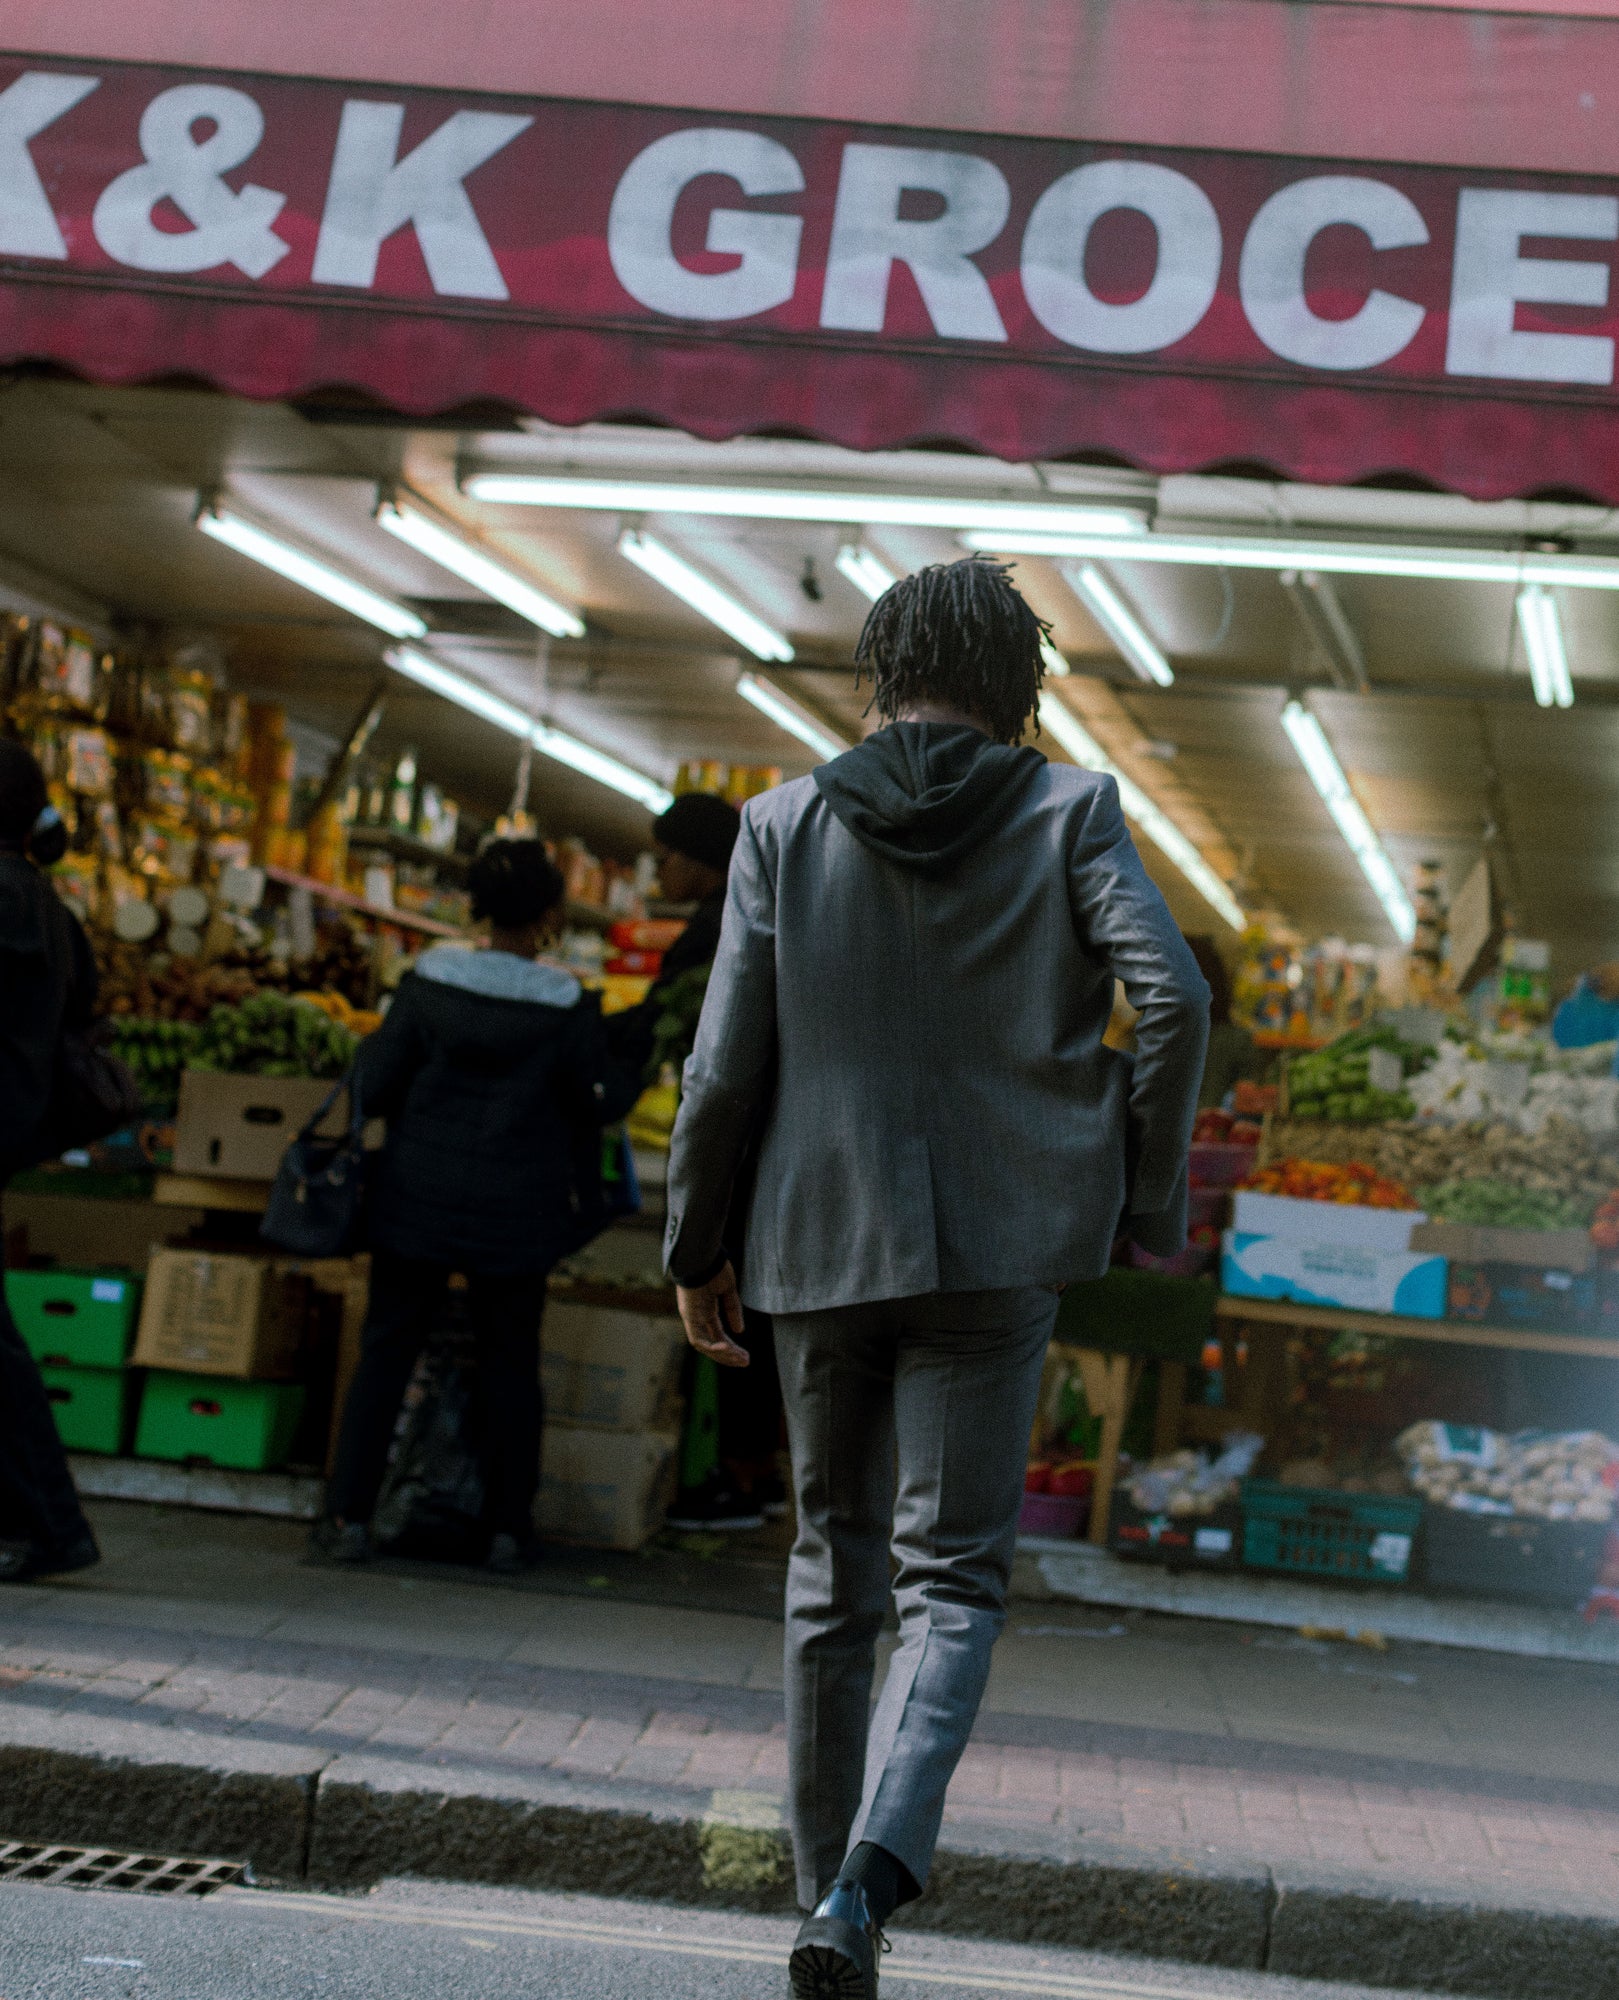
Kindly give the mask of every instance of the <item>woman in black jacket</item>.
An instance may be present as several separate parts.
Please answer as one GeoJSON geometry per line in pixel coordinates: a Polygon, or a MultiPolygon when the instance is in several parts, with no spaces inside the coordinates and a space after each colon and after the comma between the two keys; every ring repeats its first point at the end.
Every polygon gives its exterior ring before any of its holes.
{"type": "Polygon", "coordinates": [[[550,1269],[592,1233],[589,1206],[602,1126],[625,1115],[638,1085],[609,1061],[598,1001],[566,973],[535,961],[560,924],[564,883],[539,841],[492,842],[473,865],[473,912],[492,925],[488,951],[435,946],[402,981],[382,1027],[362,1045],[356,1080],[364,1113],[387,1119],[387,1138],[374,1179],[370,1212],[372,1282],[361,1356],[346,1402],[325,1520],[316,1545],[338,1560],[363,1561],[395,1421],[420,1348],[442,1310],[450,1276],[465,1274],[477,1351],[482,1440],[492,1533],[489,1566],[511,1572],[531,1561],[542,1422],[538,1338],[550,1269]]]}
{"type": "MultiPolygon", "coordinates": [[[[64,844],[60,821],[48,805],[45,781],[33,754],[15,741],[0,741],[0,1187],[13,1172],[34,1165],[49,1147],[48,1114],[57,1053],[64,1030],[85,1027],[92,1017],[96,990],[95,964],[82,929],[37,864],[59,858],[64,844]]],[[[0,1583],[81,1568],[97,1562],[99,1551],[78,1499],[36,1364],[14,1325],[0,1284],[0,1583]]]]}

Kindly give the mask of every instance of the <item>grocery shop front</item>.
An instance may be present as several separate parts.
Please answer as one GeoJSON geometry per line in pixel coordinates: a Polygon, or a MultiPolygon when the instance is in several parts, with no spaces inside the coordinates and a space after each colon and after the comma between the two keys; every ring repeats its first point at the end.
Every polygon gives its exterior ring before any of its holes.
{"type": "MultiPolygon", "coordinates": [[[[1120,0],[1055,26],[1047,9],[624,6],[607,37],[576,9],[475,9],[448,43],[441,25],[390,8],[289,6],[254,19],[180,23],[177,9],[17,9],[0,69],[0,404],[14,475],[0,499],[0,585],[12,610],[6,698],[46,750],[74,834],[66,879],[104,934],[128,1013],[188,1027],[215,1004],[313,987],[339,1031],[440,930],[460,931],[459,870],[477,829],[530,810],[548,836],[570,840],[578,969],[644,977],[636,934],[647,917],[646,814],[684,782],[747,791],[853,741],[865,726],[846,662],[867,600],[903,571],[974,549],[1006,557],[1052,628],[1050,752],[1118,775],[1145,852],[1187,931],[1212,933],[1238,973],[1237,1013],[1268,1052],[1296,1054],[1416,1003],[1380,1063],[1344,1050],[1349,1087],[1255,1095],[1210,1134],[1202,1228],[1228,1221],[1225,1184],[1241,1172],[1367,1162],[1414,1197],[1419,1186],[1551,1176],[1570,1213],[1599,1185],[1619,1122],[1543,1036],[1548,1003],[1585,968],[1618,954],[1614,113],[1588,80],[1606,72],[1619,21],[1320,3],[1120,0]],[[1490,989],[1466,1121],[1406,1092],[1452,1059],[1431,1038],[1490,989]],[[1577,1141],[1548,1166],[1538,1078],[1568,1078],[1577,1141]],[[1505,1122],[1512,1145],[1467,1154],[1433,1135],[1505,1122]]],[[[1361,1442],[1296,1437],[1289,1461],[1352,1493],[1392,1474],[1379,1461],[1409,1419],[1572,1430],[1619,1339],[1596,1251],[1519,1267],[1571,1278],[1465,1328],[1440,1273],[1437,1317],[1245,1251],[1228,1296],[1206,1277],[1134,1272],[1188,1292],[1116,1291],[1068,1330],[1087,1360],[1053,1381],[1051,1444],[1104,1479],[1133,1407],[1137,1457],[1263,1429],[1276,1457],[1296,1395],[1361,1442]]],[[[220,1189],[168,1178],[201,1231],[252,1210],[262,1171],[220,1189]]],[[[1320,1545],[1368,1550],[1401,1529],[1356,1520],[1320,1545]]],[[[1159,1522],[1187,1498],[1169,1467],[1137,1512],[1159,1522]]],[[[80,1262],[39,1211],[29,1250],[80,1262]]],[[[1406,1237],[1328,1248],[1425,1260],[1406,1237]]],[[[1428,1251],[1425,1261],[1488,1265],[1480,1245],[1428,1251]]],[[[625,1251],[616,1275],[640,1281],[651,1238],[625,1251]]]]}

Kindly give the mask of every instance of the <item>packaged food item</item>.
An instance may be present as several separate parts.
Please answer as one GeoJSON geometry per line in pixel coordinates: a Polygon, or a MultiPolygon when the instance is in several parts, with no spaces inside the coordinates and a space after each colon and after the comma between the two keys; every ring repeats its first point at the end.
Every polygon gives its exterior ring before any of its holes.
{"type": "Polygon", "coordinates": [[[63,777],[69,790],[79,795],[96,798],[109,797],[113,789],[114,769],[111,745],[106,733],[98,728],[82,728],[68,731],[62,739],[63,777]]]}

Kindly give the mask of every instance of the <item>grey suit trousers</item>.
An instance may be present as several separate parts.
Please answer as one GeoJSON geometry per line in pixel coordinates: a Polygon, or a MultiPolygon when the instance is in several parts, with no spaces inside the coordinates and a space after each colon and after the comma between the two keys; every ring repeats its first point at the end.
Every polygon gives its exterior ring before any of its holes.
{"type": "Polygon", "coordinates": [[[949,1784],[983,1698],[994,1641],[1002,1628],[1029,1436],[1058,1300],[1048,1288],[934,1295],[774,1317],[800,1522],[787,1587],[786,1672],[790,1813],[800,1903],[810,1908],[831,1885],[851,1845],[870,1840],[890,1852],[925,1887],[949,1784]],[[870,1709],[876,1646],[892,1586],[901,1636],[875,1713],[870,1709]]]}

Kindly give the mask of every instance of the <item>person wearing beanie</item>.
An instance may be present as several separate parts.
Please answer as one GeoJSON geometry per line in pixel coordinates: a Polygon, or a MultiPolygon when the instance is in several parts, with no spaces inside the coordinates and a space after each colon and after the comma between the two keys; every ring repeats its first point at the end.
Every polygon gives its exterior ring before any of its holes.
{"type": "Polygon", "coordinates": [[[740,814],[727,801],[707,793],[682,794],[652,825],[664,899],[674,903],[697,905],[680,939],[666,952],[657,984],[648,999],[686,972],[712,964],[718,947],[731,856],[740,830],[740,814]]]}
{"type": "MultiPolygon", "coordinates": [[[[18,742],[0,739],[0,1186],[13,1173],[36,1164],[49,1145],[44,1134],[59,1046],[64,1032],[90,1025],[96,990],[95,964],[83,930],[53,889],[43,868],[62,851],[62,824],[50,808],[43,773],[31,752],[18,742]]],[[[0,1285],[0,1584],[87,1567],[100,1559],[96,1541],[82,1510],[37,1365],[13,1322],[0,1285]]]]}

